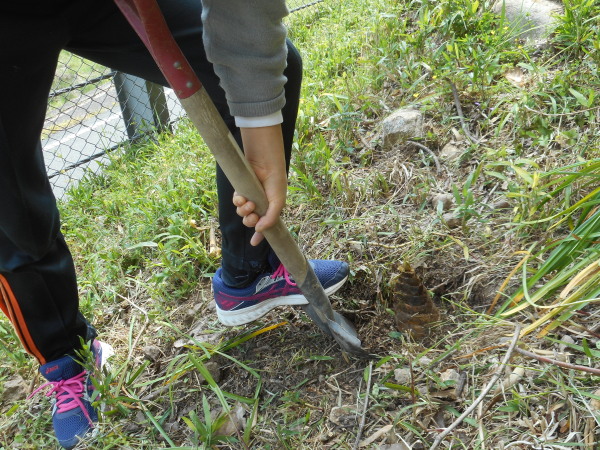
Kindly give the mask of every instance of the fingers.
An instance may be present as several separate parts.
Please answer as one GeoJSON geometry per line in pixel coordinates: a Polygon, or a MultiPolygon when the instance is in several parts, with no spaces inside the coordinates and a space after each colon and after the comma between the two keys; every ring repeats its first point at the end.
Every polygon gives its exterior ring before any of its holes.
{"type": "Polygon", "coordinates": [[[256,206],[254,202],[248,200],[244,197],[238,195],[234,195],[233,202],[236,207],[236,212],[239,216],[244,218],[244,224],[247,226],[253,227],[259,219],[258,215],[254,213],[256,206]]]}
{"type": "Polygon", "coordinates": [[[254,224],[255,232],[261,233],[270,228],[276,224],[280,216],[285,204],[285,199],[277,199],[270,202],[268,208],[264,216],[259,217],[258,221],[254,224]]]}
{"type": "Polygon", "coordinates": [[[262,232],[273,226],[277,221],[285,204],[285,198],[280,200],[275,200],[270,203],[266,213],[262,217],[254,212],[256,207],[255,203],[240,195],[234,192],[233,203],[236,207],[236,213],[243,218],[242,223],[249,228],[254,228],[256,232],[251,239],[250,244],[254,246],[258,245],[264,238],[262,232]]]}
{"type": "Polygon", "coordinates": [[[256,246],[260,244],[264,239],[264,235],[261,233],[255,233],[252,238],[251,237],[250,243],[252,246],[256,246]]]}

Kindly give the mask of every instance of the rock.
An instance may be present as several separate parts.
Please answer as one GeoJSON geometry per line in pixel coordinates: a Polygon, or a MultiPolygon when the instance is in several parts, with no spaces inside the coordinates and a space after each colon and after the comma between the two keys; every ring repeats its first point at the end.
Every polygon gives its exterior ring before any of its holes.
{"type": "Polygon", "coordinates": [[[430,366],[432,362],[432,359],[426,356],[422,356],[414,363],[423,368],[426,368],[430,366]]]}
{"type": "Polygon", "coordinates": [[[450,228],[456,228],[460,226],[462,222],[460,218],[455,216],[453,212],[447,212],[449,213],[445,213],[442,217],[443,222],[450,228]]]}
{"type": "Polygon", "coordinates": [[[447,193],[440,194],[434,195],[431,199],[431,203],[433,207],[436,211],[440,202],[442,206],[442,211],[448,211],[452,206],[454,199],[454,195],[447,193]]]}
{"type": "Polygon", "coordinates": [[[145,358],[153,362],[156,362],[160,357],[162,353],[160,348],[158,346],[154,345],[149,345],[142,348],[142,354],[143,352],[145,358]]]}
{"type": "Polygon", "coordinates": [[[198,318],[200,309],[201,309],[202,304],[197,304],[192,307],[187,309],[184,314],[184,321],[186,325],[190,325],[194,323],[198,318]]]}
{"type": "Polygon", "coordinates": [[[508,209],[512,206],[511,205],[509,201],[505,199],[499,199],[499,200],[492,204],[491,209],[496,210],[508,209]]]}
{"type": "Polygon", "coordinates": [[[228,436],[235,436],[239,433],[243,433],[245,428],[246,422],[244,419],[245,411],[242,405],[238,403],[232,408],[230,412],[226,417],[224,422],[219,428],[216,432],[217,435],[228,436]]]}
{"type": "Polygon", "coordinates": [[[26,383],[22,377],[17,375],[12,378],[4,382],[4,391],[1,398],[3,404],[10,404],[23,399],[27,398],[27,387],[26,383]]]}
{"type": "Polygon", "coordinates": [[[424,121],[423,114],[417,110],[408,108],[405,108],[394,111],[391,115],[384,119],[382,123],[383,143],[384,148],[388,149],[398,142],[403,140],[424,137],[424,132],[423,125],[424,121]]]}
{"type": "Polygon", "coordinates": [[[401,385],[408,386],[410,385],[411,381],[411,373],[410,369],[406,368],[399,368],[394,370],[394,377],[396,382],[401,385]]]}
{"type": "Polygon", "coordinates": [[[563,335],[561,338],[562,343],[560,345],[559,343],[559,348],[560,352],[564,352],[566,348],[570,345],[575,344],[575,340],[569,335],[563,335]]]}
{"type": "MultiPolygon", "coordinates": [[[[221,379],[222,375],[220,365],[215,361],[209,361],[204,363],[204,365],[215,382],[218,383],[221,379]]],[[[199,375],[200,383],[203,383],[207,381],[204,378],[200,373],[199,375]]]]}
{"type": "Polygon", "coordinates": [[[505,10],[505,16],[514,29],[517,37],[525,39],[530,43],[539,44],[543,44],[546,39],[556,26],[556,20],[554,16],[558,13],[562,13],[563,9],[559,3],[548,0],[499,0],[492,6],[492,11],[497,14],[502,14],[503,6],[505,10]]]}
{"type": "Polygon", "coordinates": [[[445,145],[442,149],[440,153],[440,158],[444,159],[449,162],[457,161],[463,153],[463,149],[456,145],[455,141],[451,141],[445,145]]]}
{"type": "Polygon", "coordinates": [[[329,419],[332,423],[341,427],[347,428],[356,426],[358,420],[358,416],[355,410],[354,406],[348,405],[338,406],[332,408],[329,417],[329,419]]]}
{"type": "Polygon", "coordinates": [[[440,374],[440,380],[443,382],[454,381],[452,382],[457,383],[459,380],[460,376],[458,372],[454,369],[450,368],[452,369],[448,369],[440,374]]]}

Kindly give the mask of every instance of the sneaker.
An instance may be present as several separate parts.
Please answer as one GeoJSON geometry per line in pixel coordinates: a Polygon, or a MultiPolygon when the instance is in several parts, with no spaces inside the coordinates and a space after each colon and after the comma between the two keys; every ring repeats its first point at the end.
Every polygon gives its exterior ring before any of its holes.
{"type": "MultiPolygon", "coordinates": [[[[96,430],[95,425],[98,421],[98,412],[92,404],[92,395],[94,391],[94,387],[90,379],[89,374],[72,356],[66,356],[40,366],[40,372],[48,381],[33,392],[30,396],[49,386],[53,387],[46,395],[53,396],[52,409],[52,417],[55,434],[60,445],[67,449],[72,449],[85,437],[92,436],[96,430]]],[[[114,352],[110,345],[94,340],[91,349],[94,360],[95,366],[101,369],[105,362],[114,352]]]]}
{"type": "MultiPolygon", "coordinates": [[[[217,315],[220,322],[228,326],[235,326],[245,324],[258,319],[276,307],[286,305],[301,305],[308,304],[308,300],[304,296],[283,265],[277,261],[278,266],[272,272],[260,274],[251,285],[243,288],[229,288],[221,279],[222,268],[218,269],[213,279],[213,288],[216,305],[217,315]]],[[[327,295],[331,295],[339,289],[348,278],[349,268],[347,263],[339,261],[319,260],[310,260],[309,262],[313,268],[327,295]]]]}

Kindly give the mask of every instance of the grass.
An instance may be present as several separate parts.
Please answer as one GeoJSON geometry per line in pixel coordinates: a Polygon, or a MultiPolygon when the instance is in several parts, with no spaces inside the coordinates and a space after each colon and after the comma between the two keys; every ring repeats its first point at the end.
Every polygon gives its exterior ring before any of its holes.
{"type": "MultiPolygon", "coordinates": [[[[569,0],[547,47],[537,48],[517,39],[519,29],[490,11],[490,2],[371,0],[321,3],[289,17],[290,35],[304,56],[305,80],[285,219],[309,257],[345,259],[351,263],[351,280],[332,304],[355,322],[365,346],[378,356],[373,362],[349,361],[297,311],[281,310],[250,328],[223,329],[211,309],[210,277],[220,262],[210,250],[211,229],[217,233],[213,158],[186,122],[172,135],[113,154],[111,164],[73,189],[69,201],[61,204],[64,231],[77,263],[83,312],[97,325],[101,337],[118,348],[112,373],[97,382],[108,407],[95,448],[349,448],[358,440],[373,439],[372,448],[384,442],[428,449],[438,429],[448,426],[472,403],[498,366],[517,322],[529,327],[518,344],[538,354],[598,368],[598,178],[600,174],[598,80],[600,6],[589,0],[569,0]],[[417,341],[395,330],[393,278],[407,260],[430,291],[445,320],[433,327],[429,338],[417,341]],[[408,106],[419,109],[425,116],[425,136],[418,142],[430,151],[403,142],[384,149],[379,124],[392,110],[408,106]],[[453,201],[446,212],[430,202],[436,194],[449,194],[453,201]],[[456,160],[444,160],[440,151],[451,141],[460,151],[456,160]],[[464,128],[457,112],[454,87],[462,105],[464,128]],[[443,217],[448,212],[459,220],[453,228],[443,217]],[[510,80],[509,70],[520,75],[518,84],[510,80]]],[[[445,448],[509,448],[512,444],[594,449],[598,441],[598,376],[573,369],[565,369],[515,354],[498,390],[444,442],[445,448]]],[[[2,405],[0,446],[28,448],[53,445],[46,401],[35,398],[2,405]]],[[[19,376],[36,381],[34,363],[21,351],[7,321],[0,322],[0,381],[19,376]]]]}

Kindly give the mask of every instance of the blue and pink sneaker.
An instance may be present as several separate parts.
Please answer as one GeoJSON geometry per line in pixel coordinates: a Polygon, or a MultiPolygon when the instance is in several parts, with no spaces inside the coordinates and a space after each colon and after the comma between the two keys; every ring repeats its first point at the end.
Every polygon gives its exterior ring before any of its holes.
{"type": "MultiPolygon", "coordinates": [[[[231,288],[222,281],[221,274],[222,268],[218,269],[213,279],[213,288],[216,305],[217,315],[220,322],[228,326],[235,326],[245,324],[258,319],[276,307],[287,305],[303,305],[309,303],[282,264],[277,261],[271,272],[260,274],[251,285],[243,288],[231,288]]],[[[340,261],[320,260],[310,260],[309,262],[313,268],[327,295],[331,295],[339,289],[348,278],[349,270],[348,264],[340,261]]]]}
{"type": "MultiPolygon", "coordinates": [[[[52,389],[45,394],[53,398],[52,405],[52,417],[55,434],[60,445],[67,449],[72,449],[83,439],[93,436],[98,419],[98,412],[92,404],[92,395],[95,389],[90,379],[89,374],[73,357],[68,355],[40,366],[40,372],[48,381],[33,392],[31,396],[50,385],[52,389]]],[[[114,352],[110,345],[94,340],[91,347],[91,351],[94,358],[95,366],[100,369],[114,352]]]]}

